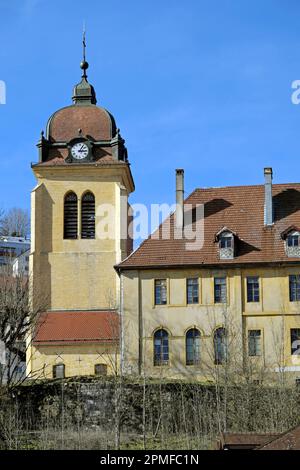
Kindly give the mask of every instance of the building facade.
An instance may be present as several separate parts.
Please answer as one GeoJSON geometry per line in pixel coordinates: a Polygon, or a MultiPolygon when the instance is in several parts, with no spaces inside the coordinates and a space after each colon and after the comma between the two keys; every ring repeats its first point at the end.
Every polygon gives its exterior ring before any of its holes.
{"type": "MultiPolygon", "coordinates": [[[[300,343],[300,260],[299,256],[300,236],[300,184],[272,184],[272,169],[265,168],[265,185],[197,189],[184,201],[183,218],[174,213],[143,244],[118,266],[123,292],[122,314],[123,330],[123,359],[124,373],[177,378],[196,377],[203,381],[213,380],[226,370],[226,374],[250,374],[256,380],[278,377],[297,379],[300,375],[299,347],[300,343]],[[193,215],[197,206],[202,208],[202,223],[198,225],[198,230],[203,230],[203,242],[201,247],[191,245],[191,239],[186,236],[190,229],[197,230],[197,221],[193,215]],[[166,224],[170,229],[170,237],[163,237],[166,224]],[[182,237],[178,237],[178,224],[176,218],[181,223],[182,237]],[[189,210],[192,214],[189,222],[189,210]]],[[[183,172],[179,188],[183,188],[183,172]]]]}
{"type": "Polygon", "coordinates": [[[30,240],[24,237],[6,236],[0,236],[0,266],[12,267],[16,259],[21,255],[30,249],[30,240]]]}

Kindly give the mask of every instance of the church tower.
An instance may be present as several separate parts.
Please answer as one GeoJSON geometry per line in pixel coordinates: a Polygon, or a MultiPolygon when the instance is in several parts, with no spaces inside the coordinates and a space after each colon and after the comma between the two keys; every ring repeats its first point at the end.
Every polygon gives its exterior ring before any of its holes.
{"type": "Polygon", "coordinates": [[[31,376],[50,377],[112,373],[112,362],[108,355],[116,355],[119,332],[119,279],[114,266],[130,254],[133,242],[128,235],[128,196],[135,189],[124,141],[112,115],[104,108],[96,105],[96,92],[87,79],[88,64],[85,59],[85,38],[83,44],[82,77],[80,83],[74,87],[72,104],[56,111],[48,121],[45,134],[42,132],[38,145],[39,161],[31,166],[38,183],[32,192],[31,212],[32,218],[32,241],[30,261],[31,283],[31,295],[34,311],[42,311],[34,329],[31,344],[28,351],[27,366],[31,376]]]}

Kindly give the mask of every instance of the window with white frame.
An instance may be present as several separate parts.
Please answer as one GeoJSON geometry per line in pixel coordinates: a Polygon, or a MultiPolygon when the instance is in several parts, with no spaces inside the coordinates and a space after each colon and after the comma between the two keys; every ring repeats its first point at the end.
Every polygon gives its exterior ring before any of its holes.
{"type": "Polygon", "coordinates": [[[214,303],[226,303],[227,299],[227,292],[226,277],[215,277],[214,280],[214,303]]]}
{"type": "Polygon", "coordinates": [[[196,365],[200,363],[200,334],[199,330],[195,328],[192,328],[186,332],[186,365],[196,365]]]}
{"type": "Polygon", "coordinates": [[[296,230],[292,230],[286,235],[285,244],[285,250],[288,257],[294,257],[299,258],[300,256],[300,232],[296,230]]]}
{"type": "Polygon", "coordinates": [[[260,356],[261,354],[261,330],[249,330],[248,333],[248,352],[249,356],[260,356]]]}
{"type": "Polygon", "coordinates": [[[158,329],[154,334],[154,365],[157,366],[163,366],[168,365],[169,361],[169,336],[167,331],[163,329],[158,329]]]}
{"type": "Polygon", "coordinates": [[[289,278],[289,284],[290,300],[291,302],[296,301],[300,301],[300,275],[290,275],[289,278]]]}
{"type": "Polygon", "coordinates": [[[260,301],[259,282],[259,277],[257,276],[251,276],[247,277],[247,301],[248,303],[253,302],[258,302],[260,301]]]}
{"type": "Polygon", "coordinates": [[[166,305],[167,303],[167,280],[165,279],[157,279],[159,280],[155,280],[155,305],[166,305]]]}
{"type": "Polygon", "coordinates": [[[224,231],[218,236],[219,246],[219,250],[220,258],[223,259],[233,259],[234,257],[234,234],[229,231],[224,231]]]}
{"type": "Polygon", "coordinates": [[[198,304],[199,300],[199,285],[198,278],[188,278],[186,282],[187,282],[187,303],[190,304],[198,304]]]}

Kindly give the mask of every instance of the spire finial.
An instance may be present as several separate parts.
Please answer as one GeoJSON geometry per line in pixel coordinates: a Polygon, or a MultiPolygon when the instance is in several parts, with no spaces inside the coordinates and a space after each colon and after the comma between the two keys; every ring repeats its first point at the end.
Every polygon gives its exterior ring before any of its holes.
{"type": "Polygon", "coordinates": [[[87,78],[87,76],[86,71],[89,66],[88,62],[86,60],[86,33],[85,22],[83,22],[83,36],[82,40],[83,50],[83,59],[80,65],[81,69],[83,70],[83,74],[82,77],[87,78]]]}
{"type": "Polygon", "coordinates": [[[74,104],[79,105],[87,105],[91,104],[96,105],[97,102],[94,88],[88,81],[86,71],[88,69],[89,65],[86,59],[86,35],[85,22],[83,25],[82,48],[83,54],[81,64],[80,62],[80,67],[83,71],[82,77],[80,83],[75,86],[73,92],[73,97],[72,97],[74,104]]]}

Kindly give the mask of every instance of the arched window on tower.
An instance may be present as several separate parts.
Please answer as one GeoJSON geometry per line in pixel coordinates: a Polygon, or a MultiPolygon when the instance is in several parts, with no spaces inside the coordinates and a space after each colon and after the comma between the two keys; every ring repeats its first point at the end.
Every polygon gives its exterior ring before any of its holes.
{"type": "Polygon", "coordinates": [[[64,239],[77,239],[78,229],[78,203],[77,196],[74,192],[70,192],[65,195],[64,202],[64,239]]]}
{"type": "Polygon", "coordinates": [[[92,192],[88,192],[83,195],[81,205],[81,239],[95,239],[95,198],[92,192]]]}

